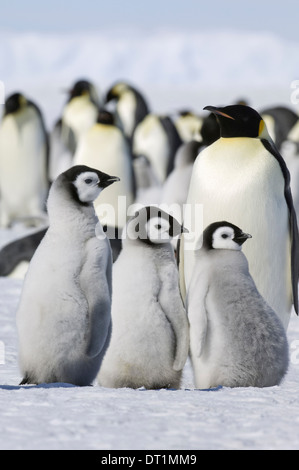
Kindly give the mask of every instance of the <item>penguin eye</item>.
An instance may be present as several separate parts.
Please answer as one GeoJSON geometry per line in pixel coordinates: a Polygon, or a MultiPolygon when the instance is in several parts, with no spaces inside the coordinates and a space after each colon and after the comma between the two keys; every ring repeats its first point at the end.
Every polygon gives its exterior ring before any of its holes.
{"type": "Polygon", "coordinates": [[[228,238],[228,234],[224,233],[223,235],[222,233],[222,238],[224,239],[228,238]]]}
{"type": "Polygon", "coordinates": [[[157,224],[156,226],[155,224],[155,228],[158,230],[161,230],[162,226],[161,224],[157,224]]]}
{"type": "Polygon", "coordinates": [[[87,178],[86,180],[85,178],[85,183],[89,185],[90,184],[91,184],[93,180],[91,178],[87,178]]]}

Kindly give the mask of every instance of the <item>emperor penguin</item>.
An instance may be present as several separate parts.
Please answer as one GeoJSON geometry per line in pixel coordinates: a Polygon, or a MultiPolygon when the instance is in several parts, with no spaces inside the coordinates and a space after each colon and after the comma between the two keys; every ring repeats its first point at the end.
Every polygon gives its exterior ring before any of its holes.
{"type": "Polygon", "coordinates": [[[134,133],[132,141],[132,149],[134,156],[143,155],[147,157],[151,164],[157,178],[160,184],[163,184],[167,177],[174,168],[174,163],[175,155],[182,142],[178,132],[170,117],[159,115],[155,113],[149,113],[137,126],[134,133]]]}
{"type": "Polygon", "coordinates": [[[98,375],[98,382],[102,387],[115,388],[127,387],[135,389],[143,387],[147,389],[176,388],[180,386],[182,371],[188,356],[189,346],[189,326],[179,289],[178,271],[170,239],[181,234],[183,228],[172,216],[156,206],[148,206],[140,209],[128,222],[121,252],[113,267],[112,335],[110,344],[98,375]]]}
{"type": "Polygon", "coordinates": [[[284,106],[274,106],[265,108],[260,111],[260,114],[266,124],[269,134],[280,152],[282,144],[288,137],[298,122],[298,116],[293,110],[288,107],[284,106]]]}
{"type": "Polygon", "coordinates": [[[247,260],[241,249],[243,243],[252,237],[233,224],[225,221],[211,223],[203,232],[202,247],[196,251],[194,267],[187,297],[187,311],[190,324],[190,354],[196,388],[205,389],[219,386],[232,387],[269,387],[279,385],[287,372],[289,362],[288,343],[285,330],[277,315],[260,294],[250,273],[247,260]]]}
{"type": "Polygon", "coordinates": [[[120,179],[86,166],[75,166],[60,175],[52,184],[47,204],[50,224],[32,259],[24,282],[16,317],[19,347],[19,363],[23,379],[21,384],[33,384],[61,382],[82,386],[91,385],[99,370],[103,356],[109,343],[111,331],[111,312],[112,284],[111,280],[112,260],[110,245],[100,225],[95,213],[93,202],[104,189],[120,179]]]}
{"type": "Polygon", "coordinates": [[[5,228],[9,227],[16,221],[23,221],[30,225],[38,224],[46,219],[46,199],[49,191],[48,170],[48,138],[42,113],[39,107],[21,93],[14,93],[5,100],[4,112],[0,127],[0,184],[1,202],[0,225],[5,228]]]}
{"type": "Polygon", "coordinates": [[[181,286],[183,297],[187,293],[190,285],[194,260],[194,252],[198,247],[199,233],[192,232],[195,222],[202,214],[199,210],[200,205],[203,210],[201,224],[203,229],[216,220],[227,220],[240,227],[246,227],[253,237],[253,241],[243,248],[249,263],[251,274],[259,291],[271,307],[279,316],[285,328],[287,328],[293,303],[296,312],[298,315],[298,273],[299,269],[298,232],[297,223],[290,186],[290,175],[285,163],[268,133],[264,122],[259,114],[253,108],[243,105],[233,105],[220,108],[209,106],[204,109],[216,114],[220,127],[221,137],[203,150],[197,158],[194,165],[186,204],[190,209],[184,223],[190,233],[182,236],[180,247],[181,252],[180,256],[181,286]]]}
{"type": "Polygon", "coordinates": [[[62,112],[62,118],[64,125],[71,129],[74,135],[76,146],[79,143],[81,136],[85,134],[96,121],[99,109],[101,104],[98,92],[95,85],[87,79],[82,79],[75,82],[74,84],[68,92],[68,98],[62,112]]]}
{"type": "Polygon", "coordinates": [[[116,102],[115,114],[116,120],[116,124],[121,128],[129,142],[131,143],[132,137],[136,127],[144,118],[149,112],[149,106],[147,100],[139,90],[134,86],[124,81],[118,81],[107,91],[105,102],[106,104],[116,102]]]}
{"type": "Polygon", "coordinates": [[[74,156],[74,164],[91,166],[109,174],[115,174],[119,176],[120,180],[118,184],[107,189],[99,198],[94,201],[95,210],[102,224],[107,230],[107,236],[111,241],[115,250],[114,259],[117,255],[121,245],[121,233],[127,222],[129,209],[135,200],[135,182],[132,158],[128,143],[121,130],[115,125],[113,114],[104,110],[98,113],[97,121],[86,133],[82,138],[74,156]]]}
{"type": "Polygon", "coordinates": [[[174,119],[174,123],[177,129],[182,142],[186,143],[193,140],[200,141],[201,137],[200,132],[203,121],[203,118],[196,113],[190,110],[183,110],[178,113],[178,116],[174,119]]]}

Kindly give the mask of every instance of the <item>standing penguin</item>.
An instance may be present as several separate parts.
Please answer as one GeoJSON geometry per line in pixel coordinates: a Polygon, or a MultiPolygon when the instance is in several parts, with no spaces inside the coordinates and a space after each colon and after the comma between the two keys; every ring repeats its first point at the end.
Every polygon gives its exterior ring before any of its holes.
{"type": "Polygon", "coordinates": [[[35,383],[65,382],[81,386],[90,385],[96,377],[104,354],[109,343],[111,328],[111,302],[112,288],[111,281],[112,259],[109,243],[101,229],[94,211],[93,202],[102,190],[119,179],[85,166],[75,166],[63,173],[53,182],[48,199],[49,228],[32,259],[25,280],[17,313],[17,324],[19,343],[19,356],[20,368],[23,375],[22,384],[35,383]],[[96,225],[99,236],[95,234],[96,225]]]}
{"type": "Polygon", "coordinates": [[[117,174],[120,178],[120,183],[108,189],[94,202],[95,210],[102,224],[107,227],[107,235],[111,240],[116,252],[116,257],[121,244],[121,232],[128,220],[127,215],[128,209],[135,199],[135,183],[132,158],[128,144],[122,132],[114,123],[113,115],[107,111],[101,111],[98,116],[97,123],[93,125],[81,140],[74,157],[74,165],[85,165],[102,170],[109,174],[117,174]]]}
{"type": "Polygon", "coordinates": [[[46,218],[45,205],[49,187],[47,170],[48,160],[48,138],[42,114],[37,105],[20,93],[14,93],[6,99],[2,121],[0,125],[0,181],[1,207],[0,226],[9,227],[16,221],[21,219],[33,225],[46,218]]]}
{"type": "Polygon", "coordinates": [[[133,86],[125,82],[121,81],[114,84],[108,91],[106,97],[106,103],[116,101],[116,109],[115,111],[116,123],[123,131],[123,132],[130,143],[136,127],[144,118],[149,112],[149,106],[144,96],[133,86]]]}
{"type": "Polygon", "coordinates": [[[272,107],[266,108],[260,111],[260,114],[266,124],[269,133],[271,137],[279,151],[281,151],[281,147],[283,142],[288,138],[288,136],[296,126],[298,123],[298,115],[291,109],[285,106],[276,106],[272,107]]]}
{"type": "Polygon", "coordinates": [[[69,91],[69,97],[62,114],[63,123],[71,129],[75,137],[76,145],[78,145],[81,137],[96,121],[100,105],[100,102],[96,88],[90,81],[83,79],[85,80],[78,80],[69,91]]]}
{"type": "Polygon", "coordinates": [[[122,387],[155,389],[166,387],[179,388],[183,368],[187,359],[189,347],[189,327],[179,290],[178,272],[170,239],[180,234],[183,228],[173,217],[155,206],[148,206],[141,209],[128,223],[122,250],[113,268],[113,287],[112,318],[113,328],[110,345],[104,358],[97,380],[101,386],[116,388],[122,387]]]}
{"type": "MultiPolygon", "coordinates": [[[[248,228],[254,240],[243,249],[248,260],[251,274],[260,293],[279,316],[285,328],[288,326],[292,304],[298,314],[298,289],[299,251],[297,222],[291,194],[289,172],[283,159],[269,136],[264,122],[254,109],[243,105],[235,105],[222,108],[210,107],[204,108],[216,114],[220,127],[221,137],[201,152],[195,162],[191,179],[187,203],[193,210],[197,204],[203,204],[203,229],[216,220],[228,220],[235,225],[248,228]]],[[[181,243],[181,273],[183,269],[182,295],[188,290],[191,277],[198,234],[194,241],[183,239],[181,243]]],[[[184,220],[185,225],[191,232],[194,220],[184,220]]]]}
{"type": "Polygon", "coordinates": [[[219,386],[234,387],[268,387],[280,384],[287,371],[289,361],[288,344],[284,328],[276,313],[272,310],[259,293],[249,271],[247,260],[241,250],[242,244],[251,236],[233,224],[226,222],[216,222],[209,225],[203,233],[202,247],[195,254],[196,258],[187,297],[187,309],[190,326],[190,352],[196,387],[206,389],[219,386]]]}
{"type": "Polygon", "coordinates": [[[150,113],[139,123],[134,132],[132,143],[132,151],[135,156],[143,155],[147,157],[158,180],[162,184],[173,169],[174,165],[175,154],[182,143],[182,141],[176,128],[171,119],[167,116],[162,116],[152,113],[150,113]]]}

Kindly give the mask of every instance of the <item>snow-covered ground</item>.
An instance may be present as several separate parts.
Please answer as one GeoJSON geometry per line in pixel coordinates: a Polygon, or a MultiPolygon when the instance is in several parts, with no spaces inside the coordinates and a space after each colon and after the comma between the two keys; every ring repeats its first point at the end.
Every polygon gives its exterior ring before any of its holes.
{"type": "Polygon", "coordinates": [[[292,315],[288,336],[290,341],[291,361],[289,371],[282,385],[266,389],[244,388],[233,389],[225,388],[214,391],[201,391],[194,389],[190,363],[186,366],[181,390],[166,390],[154,391],[122,389],[107,389],[97,386],[81,388],[65,384],[33,386],[19,386],[20,377],[17,361],[17,342],[15,322],[15,311],[23,281],[1,278],[0,283],[0,337],[5,347],[4,364],[0,364],[0,449],[59,449],[140,450],[259,449],[299,449],[299,402],[298,398],[299,382],[299,319],[292,315]]]}
{"type": "MultiPolygon", "coordinates": [[[[15,314],[22,285],[22,279],[0,278],[0,449],[88,449],[119,450],[278,449],[299,449],[299,320],[293,312],[288,332],[291,360],[289,371],[281,386],[265,389],[246,388],[205,391],[195,390],[189,361],[186,365],[182,389],[153,391],[122,389],[107,389],[97,386],[81,388],[65,384],[33,386],[18,386],[21,379],[18,367],[15,314]]],[[[1,78],[8,93],[18,90],[26,92],[42,106],[49,128],[59,115],[66,96],[60,91],[84,75],[95,81],[102,90],[118,79],[128,79],[145,92],[153,110],[171,112],[183,108],[201,109],[208,104],[226,104],[238,98],[248,98],[253,106],[260,108],[264,105],[282,103],[290,105],[291,81],[299,79],[298,44],[284,41],[268,34],[255,34],[201,33],[179,35],[169,32],[161,32],[153,37],[123,34],[110,34],[70,35],[0,34],[0,50],[1,78]]],[[[11,232],[0,231],[0,245],[11,238],[11,232]]]]}

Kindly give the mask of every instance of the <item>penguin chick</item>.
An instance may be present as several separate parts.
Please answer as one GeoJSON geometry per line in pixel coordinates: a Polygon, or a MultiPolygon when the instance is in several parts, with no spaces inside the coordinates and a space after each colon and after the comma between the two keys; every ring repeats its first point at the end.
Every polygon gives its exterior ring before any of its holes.
{"type": "Polygon", "coordinates": [[[258,291],[249,271],[247,259],[241,250],[242,244],[251,236],[232,224],[224,221],[213,223],[204,230],[202,248],[196,251],[196,261],[192,275],[192,279],[187,296],[187,309],[190,326],[190,343],[191,359],[196,387],[205,389],[218,386],[235,387],[268,387],[280,384],[287,371],[288,365],[288,344],[284,328],[276,313],[268,305],[258,291]]]}
{"type": "Polygon", "coordinates": [[[75,166],[60,175],[54,182],[51,188],[48,200],[49,227],[32,259],[25,279],[17,314],[17,324],[19,343],[19,361],[23,379],[21,384],[34,383],[66,382],[81,386],[90,385],[96,377],[104,354],[109,343],[111,327],[111,279],[112,259],[110,245],[99,224],[93,206],[93,202],[102,190],[120,179],[85,166],[75,166]],[[95,232],[96,226],[101,236],[96,236],[95,232]]]}
{"type": "Polygon", "coordinates": [[[123,240],[123,248],[113,267],[113,285],[112,320],[113,326],[111,342],[103,361],[97,380],[101,386],[115,388],[122,387],[156,389],[167,387],[176,388],[180,386],[182,371],[188,356],[189,342],[188,322],[179,291],[178,272],[170,239],[180,234],[184,228],[172,216],[154,206],[148,206],[142,208],[127,224],[126,236],[123,240]]]}
{"type": "Polygon", "coordinates": [[[37,105],[20,93],[14,93],[6,99],[2,121],[0,125],[0,179],[1,209],[0,226],[9,227],[17,221],[23,221],[28,225],[35,225],[46,219],[46,199],[48,195],[49,185],[47,172],[48,160],[48,138],[42,113],[37,105]]]}

